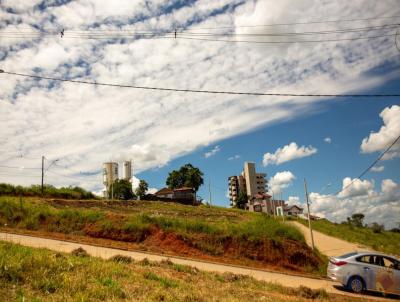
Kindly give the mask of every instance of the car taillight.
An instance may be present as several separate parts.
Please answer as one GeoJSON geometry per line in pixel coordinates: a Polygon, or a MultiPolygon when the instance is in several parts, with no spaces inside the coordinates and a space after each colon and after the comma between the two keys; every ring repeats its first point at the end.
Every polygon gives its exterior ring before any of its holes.
{"type": "Polygon", "coordinates": [[[347,262],[345,261],[340,261],[336,262],[333,262],[334,265],[338,266],[342,266],[347,264],[347,262]]]}

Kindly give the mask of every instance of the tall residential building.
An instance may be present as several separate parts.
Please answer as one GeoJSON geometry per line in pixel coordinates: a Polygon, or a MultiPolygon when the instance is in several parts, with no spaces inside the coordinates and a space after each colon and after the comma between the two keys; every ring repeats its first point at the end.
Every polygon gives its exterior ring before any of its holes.
{"type": "Polygon", "coordinates": [[[263,195],[267,192],[266,185],[267,185],[266,174],[264,173],[257,173],[255,169],[255,164],[252,162],[245,162],[243,172],[238,176],[232,176],[228,178],[229,198],[230,198],[231,206],[235,206],[240,192],[245,192],[249,199],[255,198],[257,194],[258,195],[263,195]]]}
{"type": "Polygon", "coordinates": [[[114,162],[108,162],[103,164],[103,183],[105,186],[104,197],[110,198],[112,194],[112,185],[118,178],[118,163],[114,162]]]}

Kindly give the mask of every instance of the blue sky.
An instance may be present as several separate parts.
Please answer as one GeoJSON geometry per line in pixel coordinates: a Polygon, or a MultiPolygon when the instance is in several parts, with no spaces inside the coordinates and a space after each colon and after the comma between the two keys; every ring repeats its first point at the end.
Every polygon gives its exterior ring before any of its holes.
{"type": "MultiPolygon", "coordinates": [[[[378,116],[382,109],[399,103],[393,100],[387,99],[378,100],[365,98],[356,100],[347,99],[343,100],[333,100],[306,116],[295,118],[289,121],[283,121],[275,125],[260,128],[254,131],[217,142],[209,147],[198,149],[192,153],[174,160],[164,167],[149,170],[136,175],[140,178],[146,179],[152,186],[159,188],[165,186],[165,180],[171,170],[177,169],[186,163],[191,163],[201,169],[204,173],[205,182],[198,194],[205,199],[209,200],[208,183],[211,179],[211,187],[213,203],[222,206],[229,206],[229,200],[226,196],[227,184],[227,178],[232,175],[237,175],[242,171],[244,161],[254,161],[258,171],[267,173],[267,179],[281,171],[289,170],[296,176],[296,180],[282,193],[285,200],[290,196],[299,196],[304,201],[304,189],[303,178],[307,179],[310,192],[319,192],[329,183],[333,184],[324,190],[324,193],[334,193],[342,188],[342,179],[348,176],[355,178],[379,156],[379,152],[371,154],[361,154],[360,149],[361,141],[372,131],[377,132],[382,125],[382,119],[378,116]],[[295,142],[299,145],[311,145],[317,148],[318,152],[311,156],[291,161],[278,165],[263,167],[262,160],[264,153],[273,152],[278,148],[290,143],[295,142]],[[216,145],[220,146],[221,151],[208,158],[203,155],[216,145]],[[333,141],[329,144],[324,142],[325,137],[330,137],[333,141]],[[228,160],[228,157],[240,155],[238,159],[228,160]]],[[[380,162],[377,166],[384,164],[385,170],[381,173],[369,172],[364,178],[375,180],[377,184],[387,177],[397,182],[400,182],[400,159],[393,160],[380,162]]],[[[396,83],[399,79],[376,89],[376,93],[388,91],[396,87],[396,83]]]]}
{"type": "MultiPolygon", "coordinates": [[[[241,172],[244,161],[255,161],[258,170],[266,172],[274,190],[283,190],[283,196],[293,203],[301,203],[304,197],[302,180],[305,176],[309,183],[314,213],[339,222],[358,210],[365,213],[367,222],[377,221],[389,227],[395,226],[400,217],[400,197],[399,170],[400,144],[396,144],[391,152],[379,166],[381,171],[367,174],[364,180],[353,180],[397,137],[400,126],[399,98],[344,99],[275,97],[232,95],[211,95],[103,87],[33,79],[0,74],[0,181],[26,185],[40,183],[40,158],[46,155],[46,165],[59,158],[46,173],[45,182],[57,186],[78,185],[94,192],[102,192],[102,162],[132,160],[136,177],[146,179],[154,190],[163,187],[168,172],[190,162],[205,172],[205,184],[198,194],[208,199],[208,180],[211,179],[213,200],[218,205],[227,206],[226,189],[227,177],[241,172]],[[332,194],[353,181],[353,186],[338,195],[332,194]],[[333,181],[333,186],[321,193],[321,188],[333,181]],[[328,137],[332,139],[330,145],[323,140],[328,137]],[[215,149],[214,156],[204,156],[215,149]],[[227,160],[237,155],[241,158],[227,160]]],[[[23,1],[3,0],[0,9],[0,68],[5,71],[96,82],[169,88],[309,94],[337,94],[400,93],[400,56],[394,42],[400,11],[397,0],[331,0],[189,1],[109,1],[91,0],[61,1],[41,0],[23,1]],[[228,37],[232,42],[190,40],[194,34],[235,34],[228,37]],[[178,28],[178,38],[166,35],[159,39],[147,39],[137,33],[142,32],[157,34],[169,32],[178,28]],[[301,42],[309,40],[345,40],[313,43],[301,42]],[[346,40],[379,35],[374,39],[346,40]],[[325,20],[354,20],[329,23],[325,20]],[[64,37],[58,34],[64,28],[64,37]]]]}

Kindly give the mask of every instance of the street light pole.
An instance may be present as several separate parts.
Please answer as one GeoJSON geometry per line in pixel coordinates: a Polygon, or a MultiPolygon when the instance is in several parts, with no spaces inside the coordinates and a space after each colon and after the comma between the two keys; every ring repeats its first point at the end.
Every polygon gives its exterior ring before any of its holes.
{"type": "Polygon", "coordinates": [[[315,248],[314,243],[313,233],[311,225],[311,217],[309,203],[309,199],[308,195],[306,179],[304,177],[304,181],[305,191],[306,199],[308,215],[308,220],[310,233],[312,246],[312,250],[316,249],[315,248]]]}

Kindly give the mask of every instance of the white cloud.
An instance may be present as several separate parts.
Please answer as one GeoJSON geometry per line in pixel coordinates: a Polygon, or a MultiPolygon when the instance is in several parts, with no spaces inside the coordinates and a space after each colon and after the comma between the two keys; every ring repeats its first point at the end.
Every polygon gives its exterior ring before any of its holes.
{"type": "Polygon", "coordinates": [[[221,149],[218,145],[216,146],[211,150],[205,153],[204,156],[205,158],[209,158],[209,157],[213,156],[221,150],[221,149]]]}
{"type": "MultiPolygon", "coordinates": [[[[373,10],[375,15],[384,15],[390,10],[395,16],[400,14],[397,0],[383,0],[372,4],[370,0],[348,1],[342,0],[326,2],[313,0],[284,1],[197,1],[189,5],[181,4],[166,13],[164,8],[170,6],[168,1],[154,1],[145,5],[140,1],[126,1],[120,2],[80,0],[51,5],[43,9],[33,8],[38,3],[51,3],[40,1],[6,1],[0,5],[0,32],[15,32],[37,28],[66,28],[65,37],[2,39],[0,45],[0,66],[6,70],[100,82],[195,89],[307,93],[345,93],[369,89],[390,80],[394,73],[376,73],[368,72],[385,64],[397,67],[398,53],[391,38],[366,41],[279,45],[258,45],[247,43],[202,42],[180,39],[76,39],[71,36],[73,30],[127,31],[144,30],[168,31],[175,27],[195,29],[204,27],[233,26],[236,33],[262,33],[294,30],[292,27],[276,29],[238,26],[271,23],[308,21],[306,16],[316,16],[325,21],[332,15],[363,19],[373,10]]],[[[0,163],[28,167],[40,165],[40,156],[59,158],[73,170],[88,172],[83,176],[66,169],[56,171],[65,176],[53,175],[45,180],[55,185],[81,185],[90,190],[96,191],[102,188],[101,164],[111,158],[132,159],[135,172],[165,165],[175,158],[233,136],[309,113],[313,106],[326,100],[319,98],[258,97],[162,92],[39,81],[1,74],[0,120],[6,122],[0,129],[0,163]],[[24,160],[14,156],[21,153],[27,156],[24,160]]],[[[20,171],[18,176],[0,175],[0,182],[10,182],[27,185],[40,182],[40,177],[34,170],[31,178],[20,171]]],[[[323,30],[332,30],[337,25],[324,23],[323,30]]],[[[311,31],[315,25],[303,25],[302,31],[311,31]]],[[[383,25],[386,20],[377,20],[374,25],[383,25]]],[[[359,22],[359,26],[370,26],[369,22],[359,22]]]]}
{"type": "Polygon", "coordinates": [[[228,160],[236,160],[241,158],[241,156],[239,155],[235,155],[230,157],[229,156],[228,160]]]}
{"type": "Polygon", "coordinates": [[[365,216],[365,223],[377,222],[385,225],[385,227],[389,229],[395,227],[399,221],[400,205],[400,185],[389,179],[384,179],[381,184],[381,189],[380,193],[370,188],[370,185],[373,181],[368,181],[363,185],[369,188],[366,190],[364,190],[364,194],[342,196],[328,195],[321,195],[317,193],[310,193],[311,207],[311,212],[319,216],[324,217],[335,222],[340,222],[344,221],[354,213],[363,213],[365,216]]]}
{"type": "Polygon", "coordinates": [[[132,180],[131,178],[132,185],[132,189],[135,190],[139,187],[140,179],[133,175],[132,176],[132,180]]]}
{"type": "Polygon", "coordinates": [[[160,190],[156,188],[149,188],[147,192],[149,194],[154,194],[158,191],[160,190]]]}
{"type": "MultiPolygon", "coordinates": [[[[384,124],[378,132],[372,132],[368,137],[363,139],[360,147],[362,153],[371,153],[379,151],[383,151],[387,149],[395,140],[400,134],[400,106],[396,105],[391,106],[393,107],[386,107],[380,114],[384,124]]],[[[400,142],[399,140],[383,158],[384,159],[388,160],[396,157],[400,157],[400,142]]]]}
{"type": "Polygon", "coordinates": [[[309,156],[316,153],[317,149],[311,146],[308,147],[304,146],[298,147],[296,143],[292,142],[292,143],[276,150],[275,153],[265,153],[263,157],[263,165],[266,166],[272,164],[278,165],[282,163],[301,158],[309,156]]]}
{"type": "Polygon", "coordinates": [[[332,141],[333,140],[329,137],[325,137],[327,138],[324,138],[324,142],[330,144],[332,141]]]}
{"type": "Polygon", "coordinates": [[[364,196],[369,194],[373,191],[374,187],[374,181],[363,180],[357,179],[352,179],[349,177],[347,177],[343,179],[342,186],[342,190],[338,195],[338,197],[343,198],[353,197],[358,196],[364,196]]]}
{"type": "MultiPolygon", "coordinates": [[[[292,184],[293,180],[297,179],[296,178],[294,174],[292,172],[288,171],[282,171],[284,172],[279,172],[274,175],[274,176],[270,178],[269,183],[269,188],[272,194],[272,192],[277,195],[281,193],[284,188],[286,188],[292,184]]],[[[276,195],[275,198],[277,198],[276,195]]]]}
{"type": "Polygon", "coordinates": [[[300,205],[301,201],[300,202],[300,197],[298,196],[289,196],[287,202],[287,203],[289,206],[292,205],[300,205]]]}
{"type": "Polygon", "coordinates": [[[383,172],[385,168],[384,166],[373,166],[371,169],[372,172],[383,172]]]}

